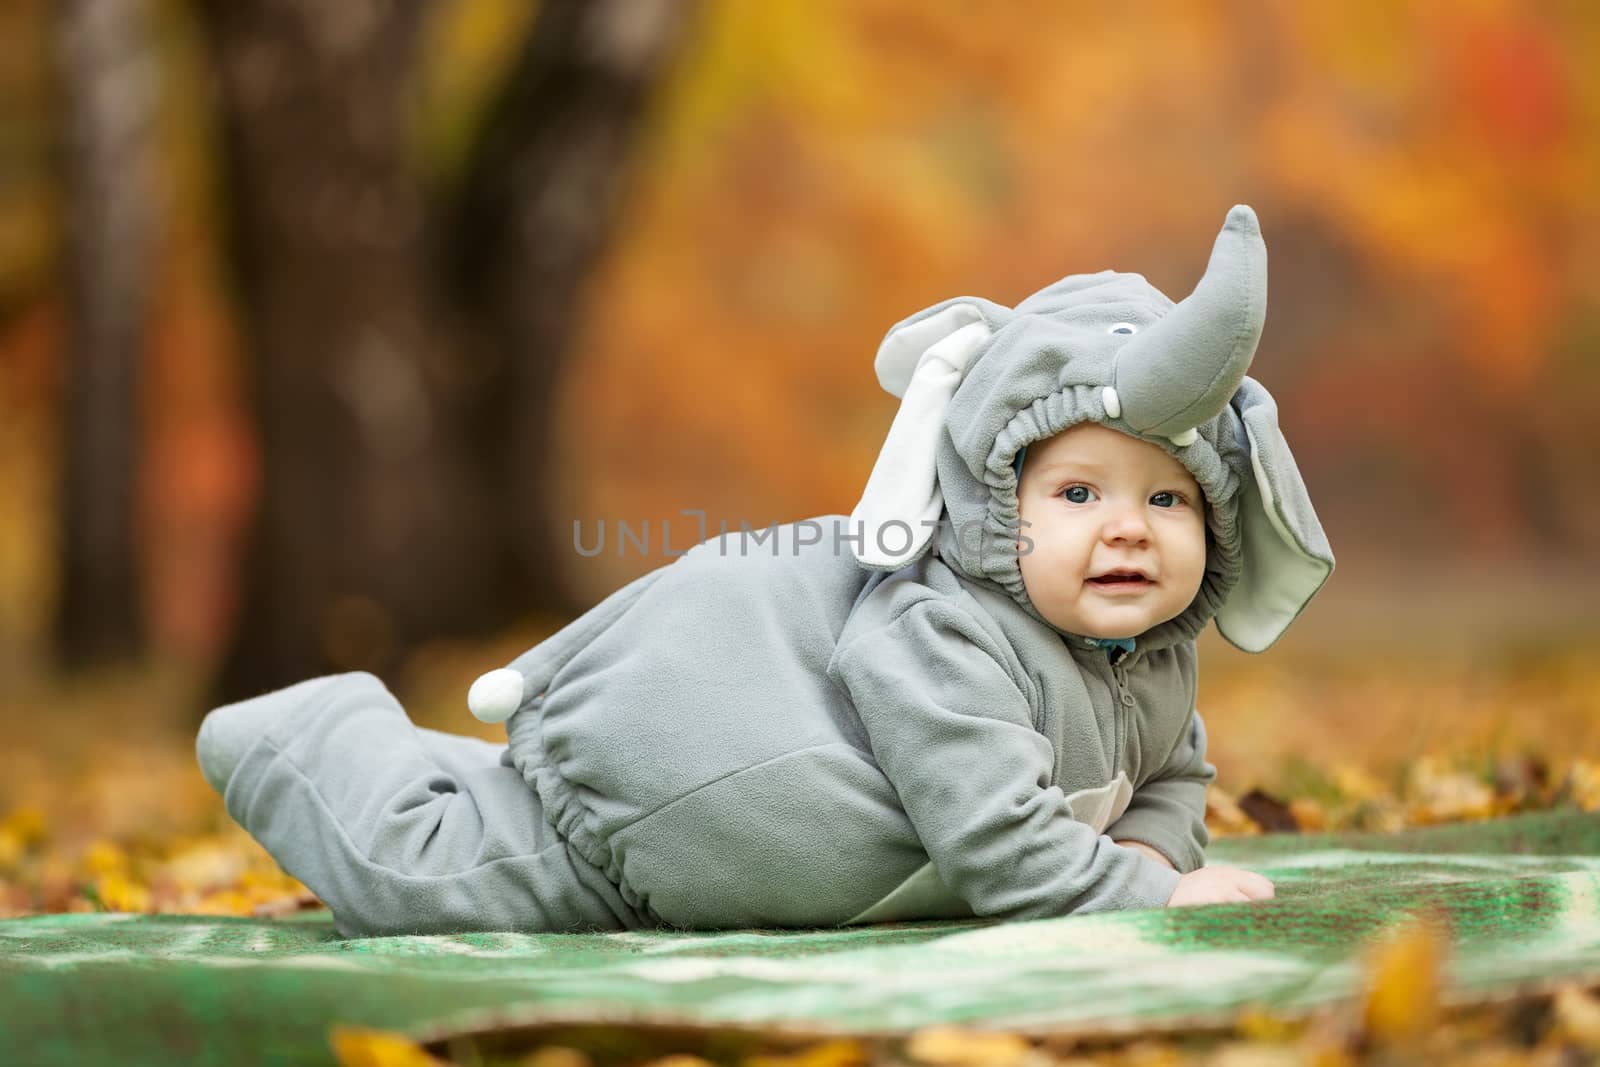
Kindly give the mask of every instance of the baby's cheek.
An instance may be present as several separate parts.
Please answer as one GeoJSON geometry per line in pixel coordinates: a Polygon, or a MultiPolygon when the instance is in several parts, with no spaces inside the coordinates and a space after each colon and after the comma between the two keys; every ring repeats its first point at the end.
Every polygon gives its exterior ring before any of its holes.
{"type": "Polygon", "coordinates": [[[1183,565],[1182,570],[1186,581],[1192,581],[1194,587],[1197,591],[1204,572],[1208,551],[1209,538],[1204,528],[1197,520],[1196,525],[1186,531],[1176,546],[1183,565]]]}

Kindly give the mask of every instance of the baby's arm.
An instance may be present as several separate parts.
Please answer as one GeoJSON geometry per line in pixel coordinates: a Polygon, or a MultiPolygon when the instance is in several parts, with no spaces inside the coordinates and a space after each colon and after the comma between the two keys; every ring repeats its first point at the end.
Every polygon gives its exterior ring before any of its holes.
{"type": "Polygon", "coordinates": [[[1170,869],[1175,869],[1174,864],[1165,855],[1153,848],[1141,842],[1130,840],[1120,840],[1114,839],[1115,843],[1121,846],[1135,850],[1147,856],[1156,862],[1170,869]]]}
{"type": "Polygon", "coordinates": [[[1216,776],[1215,768],[1205,760],[1206,733],[1198,710],[1191,712],[1189,724],[1165,764],[1134,792],[1128,808],[1105,832],[1118,843],[1131,847],[1141,846],[1164,858],[1167,865],[1183,874],[1201,867],[1209,837],[1204,821],[1206,789],[1216,776]]]}
{"type": "Polygon", "coordinates": [[[1269,880],[1253,872],[1225,866],[1204,867],[1204,849],[1210,839],[1204,823],[1206,788],[1215,777],[1215,768],[1205,760],[1206,738],[1203,723],[1197,711],[1191,714],[1189,727],[1165,764],[1135,793],[1126,812],[1105,831],[1119,844],[1140,851],[1182,873],[1179,885],[1168,902],[1170,906],[1272,899],[1276,889],[1269,880]]]}
{"type": "Polygon", "coordinates": [[[1134,850],[1122,848],[1072,816],[1060,786],[1051,785],[1055,756],[1050,742],[1034,728],[1030,704],[1006,668],[1000,643],[972,614],[944,600],[923,600],[910,605],[838,649],[829,674],[848,692],[867,729],[874,757],[893,785],[940,878],[981,916],[1035,918],[1111,909],[1165,905],[1178,885],[1180,874],[1134,850]]]}

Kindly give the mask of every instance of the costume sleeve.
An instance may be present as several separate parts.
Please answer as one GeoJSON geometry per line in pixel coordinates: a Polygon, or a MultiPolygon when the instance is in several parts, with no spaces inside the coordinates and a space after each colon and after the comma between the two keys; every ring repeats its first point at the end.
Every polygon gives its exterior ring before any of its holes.
{"type": "Polygon", "coordinates": [[[1186,873],[1202,866],[1209,835],[1205,825],[1206,789],[1216,776],[1215,767],[1206,761],[1206,735],[1201,717],[1196,709],[1169,759],[1133,795],[1125,813],[1105,830],[1113,839],[1137,841],[1149,845],[1169,858],[1179,872],[1186,873]]]}
{"type": "Polygon", "coordinates": [[[1134,849],[1124,848],[1071,816],[1063,791],[1051,782],[1055,762],[1051,743],[1035,729],[1029,703],[1006,668],[1000,645],[972,615],[945,601],[925,599],[840,648],[829,672],[848,692],[866,728],[874,756],[892,784],[939,877],[980,916],[1036,918],[1113,909],[1165,905],[1180,876],[1134,849]]]}

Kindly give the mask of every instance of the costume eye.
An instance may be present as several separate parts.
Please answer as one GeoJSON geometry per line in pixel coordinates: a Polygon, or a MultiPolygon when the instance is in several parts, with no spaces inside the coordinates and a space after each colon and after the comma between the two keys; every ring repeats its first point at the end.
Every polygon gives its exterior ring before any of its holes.
{"type": "Polygon", "coordinates": [[[1062,491],[1062,495],[1070,502],[1078,504],[1087,503],[1092,490],[1082,485],[1073,485],[1062,491]]]}
{"type": "Polygon", "coordinates": [[[1162,491],[1153,495],[1150,501],[1158,507],[1167,508],[1175,507],[1179,505],[1183,502],[1183,498],[1177,493],[1170,491],[1162,491]]]}
{"type": "Polygon", "coordinates": [[[1115,334],[1131,335],[1137,332],[1138,328],[1135,324],[1124,322],[1119,322],[1111,326],[1108,332],[1115,334]]]}

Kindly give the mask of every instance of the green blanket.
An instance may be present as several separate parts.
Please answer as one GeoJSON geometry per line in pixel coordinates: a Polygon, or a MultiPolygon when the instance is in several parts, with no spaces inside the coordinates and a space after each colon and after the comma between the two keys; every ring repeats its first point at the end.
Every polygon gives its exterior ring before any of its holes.
{"type": "Polygon", "coordinates": [[[1260,904],[1138,911],[1014,923],[960,922],[890,925],[849,930],[565,935],[486,934],[340,941],[321,912],[285,922],[176,916],[61,915],[0,922],[0,1045],[16,1062],[46,1064],[108,1058],[121,1063],[327,1062],[327,1029],[338,1022],[432,1034],[520,1022],[641,1018],[705,1024],[788,1025],[835,1033],[894,1033],[942,1022],[1043,1032],[1103,1032],[1224,1022],[1247,1004],[1290,1015],[1347,997],[1360,983],[1363,944],[1384,926],[1424,909],[1447,920],[1452,944],[1446,974],[1448,997],[1463,1001],[1570,978],[1600,980],[1600,815],[1556,812],[1386,835],[1276,835],[1219,842],[1210,858],[1260,870],[1277,882],[1277,900],[1260,904]]]}

